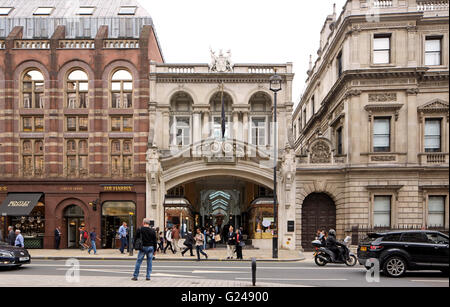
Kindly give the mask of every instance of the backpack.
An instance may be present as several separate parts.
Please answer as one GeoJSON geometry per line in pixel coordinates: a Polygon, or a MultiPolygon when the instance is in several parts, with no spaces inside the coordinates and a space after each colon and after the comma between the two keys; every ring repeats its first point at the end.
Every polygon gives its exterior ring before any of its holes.
{"type": "Polygon", "coordinates": [[[85,231],[83,234],[83,238],[86,239],[88,238],[88,233],[85,231]]]}

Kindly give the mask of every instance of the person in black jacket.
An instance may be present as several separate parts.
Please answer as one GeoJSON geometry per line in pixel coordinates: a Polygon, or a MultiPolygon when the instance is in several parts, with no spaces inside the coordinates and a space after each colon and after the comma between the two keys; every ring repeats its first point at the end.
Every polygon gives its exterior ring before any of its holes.
{"type": "Polygon", "coordinates": [[[16,235],[14,231],[14,228],[11,226],[9,226],[8,229],[9,232],[7,238],[7,243],[12,246],[15,246],[16,235]]]}
{"type": "Polygon", "coordinates": [[[229,226],[229,230],[227,234],[227,259],[233,259],[233,255],[235,251],[236,243],[236,234],[234,231],[234,230],[233,226],[229,226]]]}
{"type": "Polygon", "coordinates": [[[151,280],[152,265],[153,255],[156,250],[157,242],[157,238],[155,230],[150,227],[150,219],[143,219],[143,227],[139,228],[136,233],[136,240],[141,238],[142,242],[142,249],[140,250],[138,255],[132,280],[137,282],[139,274],[140,267],[145,256],[147,257],[147,267],[146,280],[151,280]]]}
{"type": "Polygon", "coordinates": [[[54,233],[55,239],[55,249],[59,250],[61,238],[61,230],[59,226],[57,226],[54,233]]]}
{"type": "Polygon", "coordinates": [[[334,259],[338,260],[341,259],[342,256],[339,248],[337,247],[340,246],[344,246],[344,245],[336,240],[336,233],[334,229],[331,229],[328,234],[328,236],[326,240],[326,247],[336,255],[336,258],[334,259]]]}
{"type": "Polygon", "coordinates": [[[195,243],[195,241],[191,232],[187,232],[184,244],[187,247],[181,252],[182,256],[189,250],[190,252],[190,256],[194,256],[193,251],[193,246],[195,243]]]}

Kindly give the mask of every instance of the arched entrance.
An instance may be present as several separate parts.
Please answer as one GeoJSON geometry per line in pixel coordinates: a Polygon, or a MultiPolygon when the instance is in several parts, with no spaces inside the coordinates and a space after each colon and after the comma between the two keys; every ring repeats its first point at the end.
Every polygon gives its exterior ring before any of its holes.
{"type": "Polygon", "coordinates": [[[67,236],[67,248],[75,248],[79,247],[79,239],[80,233],[79,228],[85,226],[85,219],[83,210],[79,206],[75,205],[71,205],[66,207],[64,211],[64,218],[66,222],[67,236]]]}
{"type": "Polygon", "coordinates": [[[316,233],[318,229],[324,229],[326,232],[330,229],[336,229],[336,207],[334,202],[327,194],[321,193],[313,193],[306,197],[303,203],[302,210],[302,247],[306,250],[312,250],[311,242],[315,239],[316,233]]]}

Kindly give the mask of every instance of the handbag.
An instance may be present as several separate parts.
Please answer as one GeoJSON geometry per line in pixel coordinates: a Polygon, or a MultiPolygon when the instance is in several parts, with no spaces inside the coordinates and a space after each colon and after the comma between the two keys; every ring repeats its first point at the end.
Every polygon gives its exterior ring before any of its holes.
{"type": "Polygon", "coordinates": [[[214,239],[215,239],[216,243],[217,242],[221,241],[221,237],[218,233],[218,235],[216,235],[214,239]]]}
{"type": "Polygon", "coordinates": [[[134,243],[134,249],[139,251],[143,249],[143,242],[141,238],[136,238],[135,242],[134,243]]]}

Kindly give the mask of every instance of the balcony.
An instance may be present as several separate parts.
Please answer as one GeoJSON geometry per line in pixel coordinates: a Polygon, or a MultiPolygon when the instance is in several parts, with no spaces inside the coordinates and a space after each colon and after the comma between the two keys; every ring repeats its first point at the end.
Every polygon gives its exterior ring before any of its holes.
{"type": "Polygon", "coordinates": [[[448,11],[449,9],[449,1],[447,0],[427,0],[423,1],[417,1],[417,10],[420,11],[426,12],[427,11],[448,11]]]}
{"type": "Polygon", "coordinates": [[[447,153],[420,153],[419,156],[419,161],[421,165],[437,165],[435,166],[442,165],[447,165],[448,167],[449,161],[449,154],[447,153]]]}
{"type": "Polygon", "coordinates": [[[108,39],[103,41],[103,48],[106,49],[138,49],[139,47],[139,40],[135,39],[131,40],[123,39],[125,40],[117,39],[108,39]]]}
{"type": "Polygon", "coordinates": [[[17,49],[50,49],[50,40],[16,40],[14,43],[14,48],[17,49]]]}
{"type": "Polygon", "coordinates": [[[60,49],[94,49],[95,47],[95,41],[93,40],[60,40],[58,45],[60,49]]]}

